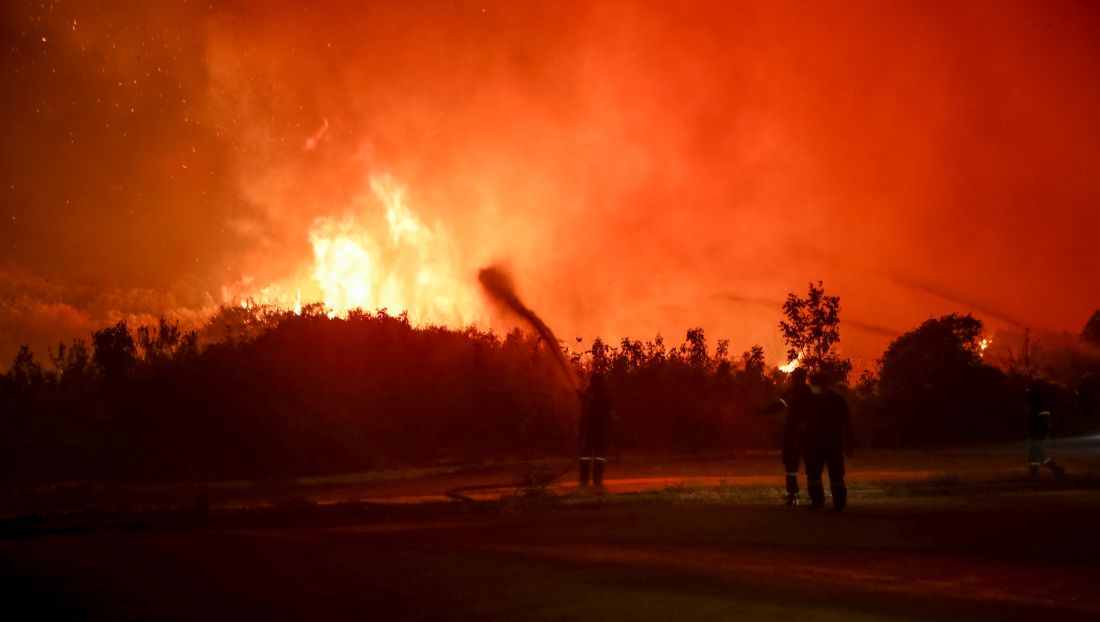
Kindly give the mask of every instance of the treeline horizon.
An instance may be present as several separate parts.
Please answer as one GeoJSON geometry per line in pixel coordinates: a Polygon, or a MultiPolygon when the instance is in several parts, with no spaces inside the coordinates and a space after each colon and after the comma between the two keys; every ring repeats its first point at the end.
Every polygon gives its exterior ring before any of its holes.
{"type": "MultiPolygon", "coordinates": [[[[123,321],[49,353],[51,368],[41,363],[25,345],[0,379],[0,402],[5,430],[0,448],[0,482],[14,486],[65,480],[122,480],[129,481],[255,479],[327,474],[438,463],[569,456],[576,450],[579,400],[546,347],[556,347],[518,329],[503,335],[470,327],[412,326],[405,315],[354,310],[343,318],[330,318],[318,303],[296,313],[271,307],[223,307],[201,331],[184,331],[162,318],[157,325],[131,328],[123,321]]],[[[768,365],[758,344],[734,355],[726,339],[709,346],[703,328],[691,328],[680,343],[668,345],[660,334],[647,341],[625,338],[613,345],[596,338],[582,354],[564,348],[582,379],[597,370],[605,373],[616,405],[612,454],[655,453],[695,454],[778,448],[783,418],[762,416],[759,411],[781,391],[787,375],[768,365]]],[[[839,387],[851,403],[857,436],[862,447],[939,447],[1023,439],[1025,388],[1044,366],[1037,352],[1024,350],[994,365],[983,359],[978,343],[983,325],[976,318],[954,314],[928,320],[892,342],[874,369],[839,387]]],[[[1100,370],[1100,355],[1085,349],[1046,353],[1056,399],[1055,432],[1059,437],[1084,434],[1096,421],[1076,407],[1072,376],[1100,370]]]]}

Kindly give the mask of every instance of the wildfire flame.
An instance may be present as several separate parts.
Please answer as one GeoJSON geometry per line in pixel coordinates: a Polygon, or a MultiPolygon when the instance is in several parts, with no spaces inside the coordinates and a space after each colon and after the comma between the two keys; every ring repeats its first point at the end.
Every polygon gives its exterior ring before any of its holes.
{"type": "MultiPolygon", "coordinates": [[[[331,317],[341,316],[358,307],[368,311],[385,309],[392,314],[406,312],[411,323],[463,326],[476,322],[481,312],[481,300],[472,276],[464,274],[455,245],[441,224],[426,225],[406,203],[406,189],[386,175],[370,178],[370,195],[359,202],[358,208],[344,217],[322,217],[315,219],[307,233],[313,249],[312,266],[308,273],[331,317]]],[[[289,283],[284,286],[270,285],[244,296],[246,301],[292,308],[301,314],[302,284],[289,283]]]]}
{"type": "Polygon", "coordinates": [[[799,352],[798,356],[793,360],[783,365],[778,366],[778,369],[782,372],[788,374],[792,373],[796,368],[798,368],[803,358],[803,354],[799,352]]]}
{"type": "Polygon", "coordinates": [[[987,337],[980,340],[978,344],[979,351],[978,352],[980,358],[984,358],[984,354],[989,346],[992,345],[993,341],[992,337],[987,337]]]}
{"type": "Polygon", "coordinates": [[[294,308],[296,313],[300,313],[300,290],[296,299],[288,293],[286,289],[278,285],[273,284],[262,287],[253,287],[254,280],[252,277],[246,276],[241,280],[241,286],[237,291],[244,292],[237,295],[232,295],[232,289],[228,287],[222,287],[223,298],[226,302],[239,298],[239,306],[243,309],[249,309],[267,306],[274,306],[284,308],[294,308]]]}

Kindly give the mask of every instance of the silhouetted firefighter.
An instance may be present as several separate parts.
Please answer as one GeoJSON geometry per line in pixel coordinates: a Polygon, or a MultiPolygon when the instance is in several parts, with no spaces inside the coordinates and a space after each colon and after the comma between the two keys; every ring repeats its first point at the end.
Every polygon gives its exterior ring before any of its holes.
{"type": "Polygon", "coordinates": [[[579,458],[580,486],[588,486],[590,478],[596,486],[602,486],[610,440],[610,431],[612,411],[612,405],[604,374],[595,372],[591,377],[589,387],[584,396],[580,426],[580,453],[579,458]]]}
{"type": "Polygon", "coordinates": [[[1045,465],[1060,479],[1064,474],[1064,469],[1053,462],[1046,452],[1047,441],[1051,433],[1051,400],[1049,387],[1042,380],[1034,380],[1027,390],[1028,406],[1028,435],[1029,439],[1028,460],[1029,472],[1032,478],[1039,477],[1039,467],[1045,465]]]}
{"type": "Polygon", "coordinates": [[[787,413],[783,436],[782,459],[785,469],[787,505],[797,505],[799,496],[798,475],[802,454],[802,439],[805,423],[805,411],[808,405],[810,390],[806,383],[806,371],[802,368],[797,368],[790,374],[788,387],[777,400],[764,409],[765,414],[774,414],[784,409],[787,413]]]}
{"type": "Polygon", "coordinates": [[[807,406],[803,446],[809,493],[811,500],[810,510],[818,510],[824,507],[825,497],[822,475],[824,469],[828,469],[834,511],[840,512],[847,506],[847,489],[844,480],[844,455],[852,456],[854,448],[854,438],[848,405],[844,397],[832,389],[828,374],[817,372],[811,376],[811,394],[807,406]]]}

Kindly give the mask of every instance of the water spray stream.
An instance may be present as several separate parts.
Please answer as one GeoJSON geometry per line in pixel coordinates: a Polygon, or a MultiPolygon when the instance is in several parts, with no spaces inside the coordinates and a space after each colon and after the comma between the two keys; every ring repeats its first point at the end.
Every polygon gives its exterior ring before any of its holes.
{"type": "MultiPolygon", "coordinates": [[[[495,302],[520,318],[537,332],[553,355],[563,375],[583,403],[581,383],[573,367],[566,358],[555,335],[536,313],[524,304],[516,292],[512,279],[506,271],[498,266],[493,265],[479,270],[478,279],[485,293],[495,302]]],[[[447,491],[446,495],[451,498],[463,501],[474,501],[467,493],[478,490],[490,490],[514,486],[513,482],[460,487],[447,491]]],[[[557,480],[572,470],[577,461],[587,430],[583,430],[581,440],[576,453],[563,469],[539,483],[547,485],[557,480]]]]}
{"type": "Polygon", "coordinates": [[[553,355],[566,379],[575,390],[580,390],[580,382],[573,368],[566,359],[554,334],[538,315],[521,301],[516,292],[511,277],[501,268],[495,265],[479,270],[478,279],[485,293],[496,302],[529,324],[542,338],[553,355]]]}

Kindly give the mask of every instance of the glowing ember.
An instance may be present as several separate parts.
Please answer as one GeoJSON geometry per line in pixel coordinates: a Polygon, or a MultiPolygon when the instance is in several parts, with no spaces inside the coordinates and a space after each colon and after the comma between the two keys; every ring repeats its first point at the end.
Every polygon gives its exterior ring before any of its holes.
{"type": "Polygon", "coordinates": [[[304,147],[305,151],[311,151],[315,149],[329,129],[329,123],[327,118],[324,118],[322,125],[315,133],[306,140],[304,147]]]}
{"type": "Polygon", "coordinates": [[[979,357],[984,358],[984,355],[987,349],[993,342],[992,336],[987,338],[983,338],[979,341],[978,346],[979,350],[978,351],[979,357]]]}

